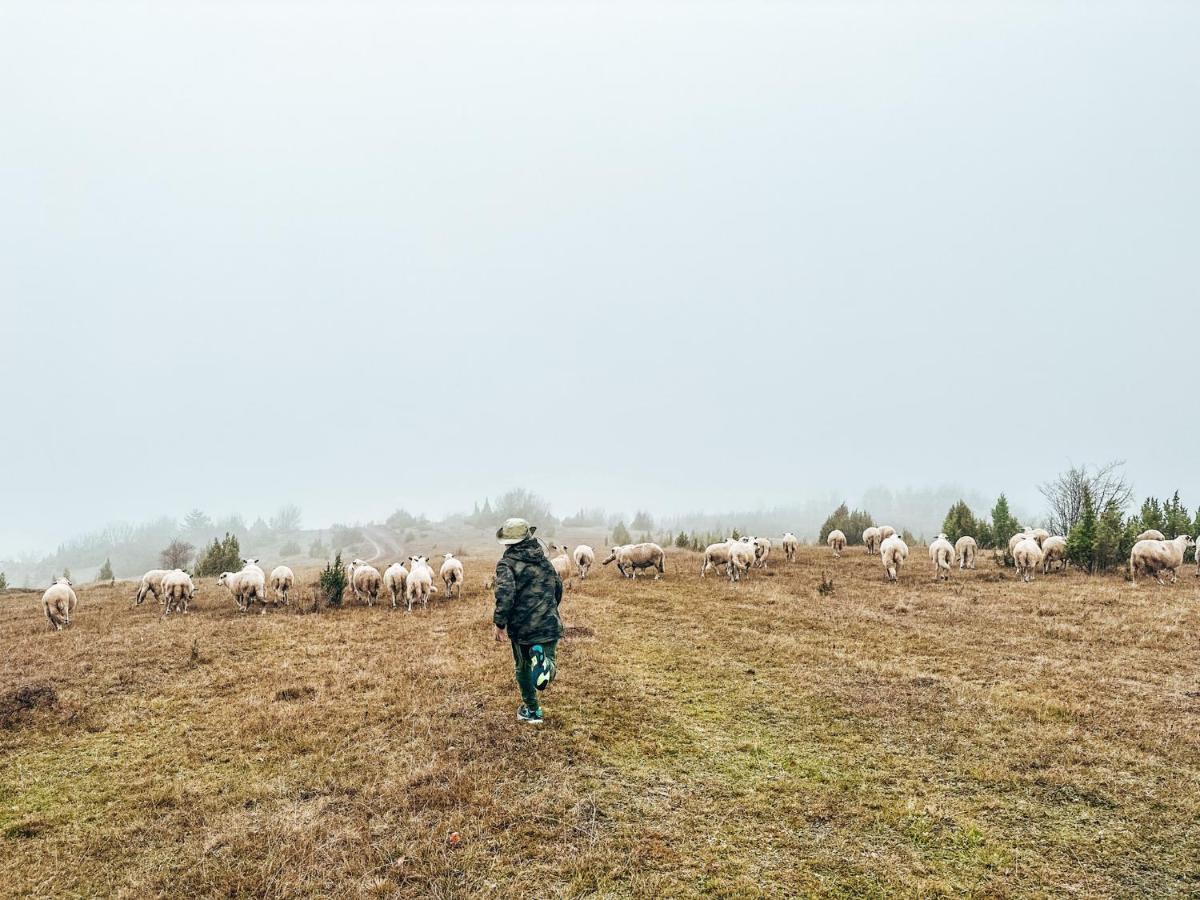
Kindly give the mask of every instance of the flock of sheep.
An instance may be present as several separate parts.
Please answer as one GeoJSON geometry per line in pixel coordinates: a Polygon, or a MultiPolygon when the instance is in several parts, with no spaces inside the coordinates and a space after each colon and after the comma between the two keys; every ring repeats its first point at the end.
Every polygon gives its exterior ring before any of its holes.
{"type": "MultiPolygon", "coordinates": [[[[1046,575],[1056,567],[1064,571],[1067,566],[1067,539],[1040,528],[1027,528],[1011,537],[1008,543],[1008,554],[1012,557],[1018,574],[1024,582],[1032,581],[1038,568],[1046,575]]],[[[1147,530],[1137,537],[1130,556],[1130,576],[1135,585],[1138,575],[1154,575],[1161,585],[1164,574],[1169,574],[1173,583],[1177,578],[1177,568],[1182,565],[1187,548],[1195,545],[1195,541],[1187,535],[1181,535],[1168,542],[1158,530],[1147,530]]],[[[957,559],[960,569],[974,569],[979,546],[972,536],[962,536],[952,545],[945,534],[939,534],[929,546],[929,555],[937,581],[948,578],[957,559]]],[[[895,581],[902,565],[908,556],[909,548],[891,526],[869,527],[861,535],[867,554],[879,552],[888,580],[895,581]]],[[[827,544],[838,558],[848,542],[843,532],[834,529],[827,537],[827,544]]],[[[1196,572],[1200,576],[1200,558],[1196,572]]]]}
{"type": "MultiPolygon", "coordinates": [[[[423,608],[427,608],[430,595],[438,591],[433,584],[434,577],[432,568],[425,556],[410,556],[407,568],[403,563],[397,562],[387,567],[381,576],[375,567],[360,559],[353,560],[348,570],[348,581],[354,598],[365,602],[371,607],[384,590],[390,595],[392,608],[397,608],[401,597],[405,600],[407,612],[411,612],[414,603],[420,601],[423,608]]],[[[464,566],[452,553],[445,553],[438,573],[444,584],[447,599],[461,595],[464,578],[464,566]]]]}
{"type": "MultiPolygon", "coordinates": [[[[365,561],[355,558],[348,568],[348,585],[354,598],[372,606],[386,591],[395,610],[403,598],[409,613],[417,601],[427,608],[430,595],[437,592],[432,568],[425,556],[409,556],[407,566],[396,561],[382,573],[365,561]]],[[[257,558],[246,558],[240,572],[223,572],[218,579],[243,613],[255,603],[286,605],[296,577],[288,566],[275,566],[268,580],[257,558]]],[[[1138,536],[1130,555],[1130,575],[1135,584],[1138,575],[1154,575],[1161,585],[1165,574],[1174,582],[1187,550],[1196,542],[1186,534],[1167,541],[1162,533],[1151,529],[1138,536]]],[[[1041,529],[1027,528],[1009,538],[1008,551],[1023,582],[1032,581],[1038,568],[1046,575],[1057,566],[1065,571],[1067,540],[1041,529]]],[[[765,567],[773,546],[769,538],[747,536],[711,544],[704,550],[700,577],[721,569],[735,584],[751,569],[765,567]]],[[[133,602],[139,605],[151,594],[163,604],[163,617],[173,612],[186,613],[197,588],[184,570],[154,570],[144,574],[133,602]]],[[[653,570],[656,581],[665,573],[665,550],[654,542],[613,546],[602,565],[614,563],[623,578],[636,578],[639,571],[653,570]]],[[[866,528],[861,537],[867,554],[878,553],[888,580],[895,582],[909,553],[908,544],[889,526],[866,528]]],[[[941,533],[928,547],[936,581],[948,578],[956,561],[961,569],[974,569],[979,546],[973,537],[962,536],[953,544],[941,533]]],[[[42,607],[51,628],[60,630],[69,625],[78,600],[69,579],[59,577],[42,596],[42,607]]],[[[592,547],[579,544],[572,553],[567,546],[551,543],[551,563],[566,586],[574,575],[585,581],[596,559],[592,547]]],[[[464,578],[464,565],[452,553],[445,553],[439,571],[448,599],[461,595],[464,578]]],[[[826,538],[835,558],[848,546],[844,532],[834,529],[826,538]]],[[[790,531],[780,540],[786,561],[793,562],[800,541],[790,531]]]]}

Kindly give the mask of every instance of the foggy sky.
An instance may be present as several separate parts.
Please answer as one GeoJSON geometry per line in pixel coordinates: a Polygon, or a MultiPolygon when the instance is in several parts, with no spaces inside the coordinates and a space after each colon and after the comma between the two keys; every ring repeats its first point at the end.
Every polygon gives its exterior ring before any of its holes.
{"type": "Polygon", "coordinates": [[[871,485],[956,485],[1038,509],[1035,486],[1069,464],[1125,458],[1139,495],[1175,490],[1199,503],[1192,356],[1200,211],[1200,9],[1195,4],[611,3],[58,3],[36,0],[0,8],[0,385],[0,554],[42,548],[110,521],[201,509],[264,516],[286,500],[302,505],[307,525],[384,516],[398,505],[438,515],[518,485],[546,494],[560,515],[583,505],[665,512],[772,505],[836,491],[852,499],[871,485]]]}

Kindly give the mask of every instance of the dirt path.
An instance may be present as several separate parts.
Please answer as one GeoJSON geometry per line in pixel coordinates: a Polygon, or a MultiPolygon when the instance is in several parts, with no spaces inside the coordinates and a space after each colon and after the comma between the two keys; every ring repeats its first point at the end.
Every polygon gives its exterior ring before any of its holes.
{"type": "Polygon", "coordinates": [[[362,532],[365,543],[371,547],[372,556],[364,558],[366,562],[373,564],[387,557],[394,558],[401,556],[401,548],[392,536],[386,529],[370,526],[363,526],[362,532]]]}

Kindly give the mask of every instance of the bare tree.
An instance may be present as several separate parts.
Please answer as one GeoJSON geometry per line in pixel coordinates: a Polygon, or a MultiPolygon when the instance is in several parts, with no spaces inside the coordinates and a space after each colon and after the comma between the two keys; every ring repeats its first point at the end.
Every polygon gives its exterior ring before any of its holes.
{"type": "Polygon", "coordinates": [[[160,559],[164,568],[169,569],[184,568],[193,555],[195,549],[193,545],[175,538],[160,554],[160,559]]]}
{"type": "Polygon", "coordinates": [[[1084,491],[1085,487],[1090,491],[1094,508],[1098,514],[1113,502],[1123,512],[1132,499],[1133,489],[1126,479],[1123,460],[1115,460],[1091,469],[1086,465],[1072,466],[1053,480],[1039,486],[1039,490],[1047,502],[1049,509],[1047,525],[1051,531],[1058,534],[1066,535],[1082,516],[1084,491]]]}
{"type": "Polygon", "coordinates": [[[299,530],[302,519],[302,511],[296,504],[286,504],[278,509],[270,521],[271,530],[282,531],[294,531],[299,530]]]}

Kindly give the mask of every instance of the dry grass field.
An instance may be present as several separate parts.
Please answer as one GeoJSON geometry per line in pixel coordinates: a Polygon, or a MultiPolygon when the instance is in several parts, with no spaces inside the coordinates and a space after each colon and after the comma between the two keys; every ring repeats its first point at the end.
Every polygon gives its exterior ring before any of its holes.
{"type": "Polygon", "coordinates": [[[721,578],[698,580],[699,556],[672,553],[665,581],[621,581],[609,566],[569,592],[562,608],[571,633],[560,648],[560,678],[546,695],[547,724],[540,730],[517,725],[509,649],[490,640],[490,601],[480,585],[492,559],[467,557],[467,597],[408,615],[385,607],[244,615],[207,579],[190,616],[160,621],[156,603],[130,609],[133,585],[84,586],[72,630],[50,633],[34,593],[0,593],[0,893],[35,896],[738,896],[1200,896],[1200,590],[1190,569],[1171,587],[1070,574],[1023,585],[988,559],[944,585],[933,583],[923,549],[916,546],[898,585],[884,584],[878,560],[853,547],[837,562],[823,549],[805,548],[792,566],[775,553],[769,570],[734,588],[721,578]],[[832,596],[816,590],[825,570],[835,579],[832,596]]]}

